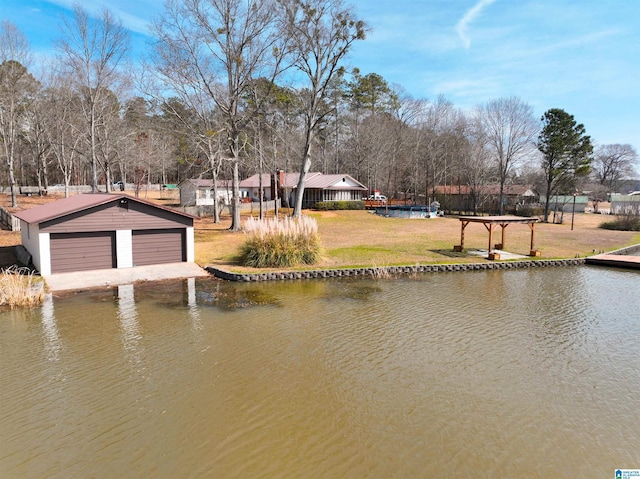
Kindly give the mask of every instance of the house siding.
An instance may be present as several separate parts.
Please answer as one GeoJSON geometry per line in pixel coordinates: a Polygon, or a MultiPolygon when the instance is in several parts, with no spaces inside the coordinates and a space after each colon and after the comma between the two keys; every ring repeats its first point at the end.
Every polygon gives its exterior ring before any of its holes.
{"type": "Polygon", "coordinates": [[[126,206],[120,206],[120,202],[113,202],[74,213],[41,223],[39,230],[50,233],[90,232],[110,230],[159,229],[192,226],[192,219],[144,204],[133,201],[127,201],[126,206]]]}

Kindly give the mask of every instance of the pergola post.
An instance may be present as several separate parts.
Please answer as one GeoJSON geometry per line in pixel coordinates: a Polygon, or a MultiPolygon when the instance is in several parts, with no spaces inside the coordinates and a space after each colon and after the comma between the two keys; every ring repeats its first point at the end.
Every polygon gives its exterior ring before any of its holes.
{"type": "Polygon", "coordinates": [[[541,256],[541,252],[535,249],[535,222],[530,222],[529,225],[531,231],[530,252],[530,256],[536,257],[541,256]]]}
{"type": "Polygon", "coordinates": [[[469,223],[469,221],[465,221],[464,219],[461,219],[461,238],[460,245],[454,245],[454,251],[458,252],[462,252],[464,249],[464,232],[466,227],[469,223]]]}
{"type": "Polygon", "coordinates": [[[495,225],[492,223],[483,223],[483,224],[489,233],[489,241],[488,250],[489,254],[491,252],[493,248],[492,243],[492,236],[493,230],[495,225]]]}
{"type": "Polygon", "coordinates": [[[497,245],[496,244],[496,249],[498,249],[502,250],[506,248],[505,243],[506,245],[505,234],[505,230],[508,225],[508,223],[501,223],[500,225],[502,229],[501,232],[501,243],[497,245]]]}

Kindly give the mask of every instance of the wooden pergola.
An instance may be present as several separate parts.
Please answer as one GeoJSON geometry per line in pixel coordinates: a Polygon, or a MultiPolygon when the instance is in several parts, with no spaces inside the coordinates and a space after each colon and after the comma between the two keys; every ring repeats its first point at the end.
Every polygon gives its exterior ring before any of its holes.
{"type": "Polygon", "coordinates": [[[459,245],[454,245],[454,251],[464,251],[464,237],[465,229],[469,223],[473,222],[478,223],[482,223],[489,232],[488,250],[489,254],[489,259],[493,259],[492,254],[493,249],[505,250],[505,228],[511,224],[528,224],[531,231],[530,256],[540,256],[540,251],[536,250],[534,242],[535,238],[535,224],[539,218],[531,217],[505,216],[465,216],[459,218],[461,222],[461,240],[459,245]],[[501,228],[501,243],[492,246],[493,238],[493,231],[498,224],[501,228]]]}

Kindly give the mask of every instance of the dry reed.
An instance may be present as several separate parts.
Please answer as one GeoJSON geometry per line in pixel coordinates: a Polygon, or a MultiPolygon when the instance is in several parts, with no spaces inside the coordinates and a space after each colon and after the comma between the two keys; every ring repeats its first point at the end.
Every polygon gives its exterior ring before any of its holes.
{"type": "Polygon", "coordinates": [[[314,219],[307,216],[303,216],[299,218],[286,218],[282,219],[274,218],[259,220],[251,217],[246,221],[244,230],[249,237],[241,249],[241,261],[243,265],[253,267],[291,267],[303,264],[307,265],[314,264],[320,259],[320,245],[317,233],[317,223],[314,219]]]}
{"type": "Polygon", "coordinates": [[[0,272],[0,306],[8,306],[12,309],[18,307],[32,307],[39,306],[42,302],[44,298],[44,284],[41,278],[36,276],[29,269],[12,266],[0,272]]]}

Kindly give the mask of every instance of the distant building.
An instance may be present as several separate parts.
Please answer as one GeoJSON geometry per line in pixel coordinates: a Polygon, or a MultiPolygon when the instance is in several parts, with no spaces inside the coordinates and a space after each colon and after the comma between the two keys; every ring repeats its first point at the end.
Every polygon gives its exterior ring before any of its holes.
{"type": "MultiPolygon", "coordinates": [[[[347,174],[331,174],[327,175],[317,172],[311,172],[307,174],[303,199],[303,208],[312,208],[316,203],[324,201],[350,201],[361,200],[368,188],[347,174]]],[[[275,190],[283,206],[294,206],[299,177],[299,173],[286,173],[280,170],[276,175],[266,174],[256,174],[239,182],[240,200],[258,202],[260,197],[260,178],[262,178],[263,200],[275,200],[275,190]]],[[[200,206],[213,204],[213,180],[199,180],[193,179],[184,181],[179,185],[180,191],[180,206],[200,206]]],[[[218,197],[226,204],[231,203],[232,193],[231,181],[218,181],[218,197]]]]}
{"type": "MultiPolygon", "coordinates": [[[[585,195],[578,195],[574,197],[573,195],[554,195],[550,197],[549,206],[549,211],[551,212],[556,211],[570,213],[574,211],[577,213],[584,213],[590,206],[589,196],[585,195]]],[[[540,202],[543,207],[546,203],[546,196],[540,196],[540,202]]]]}
{"type": "Polygon", "coordinates": [[[628,195],[611,195],[611,205],[610,214],[623,215],[629,214],[634,215],[640,215],[640,192],[633,192],[628,195]]]}
{"type": "MultiPolygon", "coordinates": [[[[467,185],[441,185],[434,188],[435,197],[441,204],[443,208],[452,211],[473,211],[476,209],[487,212],[498,211],[499,207],[500,185],[488,185],[480,186],[475,189],[467,185]]],[[[514,210],[519,206],[531,205],[539,203],[539,195],[533,187],[528,185],[505,185],[503,192],[503,205],[505,210],[514,210]]]]}
{"type": "MultiPolygon", "coordinates": [[[[180,193],[180,206],[210,206],[214,204],[214,192],[212,179],[189,179],[181,182],[178,186],[180,193]]],[[[217,180],[217,191],[219,202],[226,205],[231,203],[232,193],[232,186],[230,180],[217,180]]]]}

